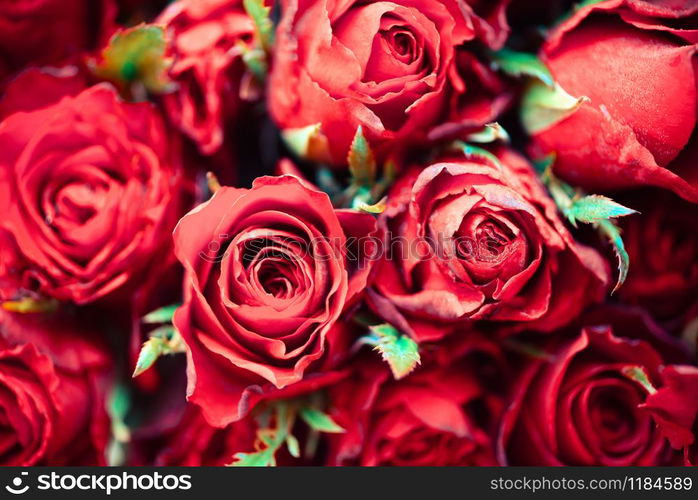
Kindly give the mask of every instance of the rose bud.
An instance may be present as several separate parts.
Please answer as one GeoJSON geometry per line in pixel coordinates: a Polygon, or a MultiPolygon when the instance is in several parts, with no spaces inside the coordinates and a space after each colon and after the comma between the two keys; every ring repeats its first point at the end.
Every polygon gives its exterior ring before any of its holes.
{"type": "Polygon", "coordinates": [[[672,4],[631,0],[608,0],[581,7],[554,31],[544,46],[541,54],[556,81],[572,96],[587,96],[590,100],[564,119],[541,125],[532,130],[534,156],[556,153],[555,172],[569,182],[594,192],[650,185],[669,189],[689,201],[698,201],[698,179],[695,165],[698,158],[698,142],[692,136],[696,122],[697,97],[696,72],[696,32],[687,16],[698,12],[694,2],[672,4]]]}
{"type": "Polygon", "coordinates": [[[0,2],[0,88],[8,75],[30,65],[59,65],[70,59],[74,59],[84,51],[94,50],[107,40],[111,32],[116,9],[112,0],[14,0],[0,2]]]}
{"type": "MultiPolygon", "coordinates": [[[[655,466],[675,463],[678,450],[690,441],[685,434],[673,443],[667,440],[671,425],[653,417],[649,407],[657,404],[657,412],[663,404],[653,397],[665,388],[668,363],[688,361],[687,355],[668,342],[666,334],[658,336],[654,333],[660,329],[645,316],[630,322],[614,317],[614,309],[608,309],[605,324],[602,314],[594,317],[595,325],[576,329],[576,336],[555,336],[538,348],[538,353],[521,360],[516,376],[508,411],[504,416],[498,441],[499,458],[503,464],[542,466],[580,465],[589,466],[655,466]]],[[[690,397],[671,410],[680,420],[687,410],[695,412],[695,403],[690,397]]],[[[664,414],[675,424],[686,423],[664,414]]]]}
{"type": "Polygon", "coordinates": [[[362,127],[370,144],[380,159],[397,148],[450,136],[480,127],[494,120],[508,102],[509,94],[502,81],[462,44],[477,41],[492,48],[500,48],[507,33],[504,11],[505,2],[477,2],[476,8],[462,0],[430,1],[321,1],[285,0],[281,2],[282,14],[275,41],[273,65],[268,88],[268,102],[272,117],[287,134],[308,127],[319,126],[314,141],[312,152],[300,151],[312,160],[343,166],[358,126],[362,127]]]}
{"type": "Polygon", "coordinates": [[[509,150],[499,149],[500,166],[484,158],[456,158],[409,172],[393,186],[386,209],[380,219],[386,253],[375,265],[368,294],[369,303],[375,312],[398,329],[420,341],[438,340],[455,328],[476,320],[523,323],[528,328],[549,331],[574,318],[587,305],[603,297],[609,278],[608,266],[598,253],[576,242],[558,216],[556,207],[525,160],[509,150]]]}
{"type": "Polygon", "coordinates": [[[164,104],[174,124],[195,141],[202,153],[210,155],[219,149],[223,141],[225,123],[235,117],[241,104],[240,94],[245,65],[242,59],[245,44],[249,45],[253,40],[254,24],[244,10],[241,0],[181,0],[171,4],[156,21],[164,26],[170,40],[169,52],[174,60],[168,74],[177,86],[175,91],[164,96],[164,104]]]}
{"type": "Polygon", "coordinates": [[[354,362],[352,375],[330,389],[330,405],[332,418],[345,429],[344,433],[328,436],[329,450],[327,465],[398,466],[447,466],[464,465],[487,466],[497,465],[493,436],[503,408],[503,384],[506,367],[501,351],[495,344],[484,339],[470,339],[468,343],[451,343],[434,358],[427,361],[413,373],[401,380],[394,381],[386,367],[373,357],[354,362]]]}
{"type": "Polygon", "coordinates": [[[56,466],[75,465],[105,465],[105,449],[109,439],[110,423],[106,410],[105,396],[107,389],[107,377],[112,363],[103,347],[94,343],[94,332],[83,332],[65,317],[56,315],[13,314],[0,308],[0,413],[3,417],[0,429],[0,464],[4,466],[21,466],[44,465],[56,466]]]}
{"type": "Polygon", "coordinates": [[[69,83],[73,77],[55,77],[33,69],[14,81],[6,96],[18,96],[24,87],[28,93],[1,108],[13,110],[0,124],[0,206],[3,216],[0,226],[10,233],[28,264],[21,278],[26,287],[59,299],[85,305],[108,296],[116,300],[156,278],[171,249],[171,232],[181,213],[180,202],[185,183],[177,163],[175,144],[169,143],[164,126],[152,105],[124,103],[109,84],[101,84],[85,89],[69,83]]]}
{"type": "Polygon", "coordinates": [[[630,258],[631,265],[627,280],[619,290],[619,295],[626,303],[639,305],[648,310],[670,330],[680,330],[691,320],[698,316],[698,206],[683,201],[672,194],[642,191],[629,197],[627,202],[639,211],[641,215],[624,220],[622,224],[624,242],[630,258]]]}
{"type": "Polygon", "coordinates": [[[185,270],[184,305],[175,312],[174,323],[188,346],[189,364],[189,400],[201,407],[210,424],[221,427],[241,418],[261,399],[281,388],[292,390],[302,380],[308,387],[321,384],[326,375],[319,378],[309,373],[312,364],[332,352],[331,345],[342,341],[343,331],[335,323],[345,309],[365,287],[369,266],[361,255],[350,252],[352,240],[368,236],[376,225],[372,216],[348,210],[335,210],[326,194],[316,190],[294,176],[257,178],[251,189],[220,188],[211,199],[185,216],[174,231],[175,251],[185,270]]]}

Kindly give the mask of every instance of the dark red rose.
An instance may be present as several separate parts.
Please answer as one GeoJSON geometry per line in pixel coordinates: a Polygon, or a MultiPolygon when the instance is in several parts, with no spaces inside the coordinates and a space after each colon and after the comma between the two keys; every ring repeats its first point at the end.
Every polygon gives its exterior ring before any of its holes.
{"type": "Polygon", "coordinates": [[[41,465],[105,465],[105,450],[110,434],[110,422],[105,409],[106,384],[111,362],[102,347],[86,340],[87,336],[76,327],[64,317],[55,315],[12,314],[0,309],[0,464],[18,466],[41,465]]]}
{"type": "Polygon", "coordinates": [[[164,102],[172,121],[197,143],[202,153],[210,154],[219,149],[223,141],[223,129],[225,121],[235,116],[240,104],[241,81],[246,67],[242,59],[243,49],[241,44],[251,44],[254,31],[253,22],[247,15],[240,0],[181,0],[174,3],[162,13],[157,22],[165,26],[170,40],[170,51],[174,61],[169,74],[177,86],[176,91],[164,97],[164,102]]]}
{"type": "Polygon", "coordinates": [[[200,410],[195,406],[189,404],[179,424],[171,431],[170,438],[162,448],[155,460],[155,466],[224,466],[232,463],[236,454],[254,451],[257,432],[257,425],[253,418],[249,417],[231,424],[224,428],[217,428],[210,425],[203,417],[200,410]]]}
{"type": "Polygon", "coordinates": [[[591,99],[572,115],[536,133],[533,138],[537,154],[556,152],[555,171],[570,182],[596,192],[604,190],[650,185],[669,189],[691,201],[698,201],[697,141],[692,136],[695,127],[697,103],[696,68],[696,45],[698,32],[687,16],[698,11],[695,2],[648,2],[636,0],[607,0],[580,8],[552,34],[543,48],[542,54],[554,77],[567,92],[575,96],[586,96],[591,99]]]}
{"type": "Polygon", "coordinates": [[[251,189],[220,188],[209,201],[184,216],[175,230],[175,251],[185,269],[184,304],[175,314],[174,323],[187,343],[189,352],[189,400],[201,406],[207,419],[212,425],[223,426],[241,418],[268,393],[301,381],[311,386],[322,381],[306,375],[313,363],[330,354],[328,344],[340,342],[343,328],[333,326],[345,308],[365,286],[369,267],[347,251],[353,238],[369,235],[376,224],[371,216],[347,210],[334,210],[327,195],[312,188],[296,177],[259,177],[251,189]]]}
{"type": "MultiPolygon", "coordinates": [[[[153,277],[171,246],[170,234],[180,214],[179,204],[184,182],[176,161],[176,145],[168,142],[166,130],[152,106],[147,104],[130,104],[122,101],[111,86],[103,84],[82,90],[66,81],[70,79],[30,70],[12,84],[31,92],[21,99],[3,100],[2,111],[12,109],[0,126],[0,207],[4,213],[0,226],[11,234],[28,264],[23,273],[23,284],[29,289],[38,288],[41,292],[60,299],[85,304],[114,293],[130,291],[148,281],[143,274],[153,277]]],[[[20,95],[20,89],[11,87],[5,98],[20,95]]]]}
{"type": "Polygon", "coordinates": [[[608,266],[595,251],[575,242],[558,216],[556,207],[525,160],[512,152],[503,149],[498,152],[503,168],[481,159],[450,159],[406,175],[394,185],[380,224],[385,235],[386,255],[375,264],[368,295],[371,306],[382,317],[417,340],[438,340],[456,326],[475,320],[527,323],[529,327],[547,331],[559,326],[577,315],[585,305],[602,297],[608,281],[608,266]]]}
{"type": "Polygon", "coordinates": [[[379,157],[401,145],[427,141],[478,127],[494,120],[508,100],[508,93],[502,82],[462,44],[478,40],[492,47],[501,47],[507,32],[503,11],[506,2],[477,2],[475,11],[470,3],[460,0],[437,2],[422,0],[371,1],[307,0],[286,0],[282,2],[282,17],[277,33],[273,65],[268,91],[270,113],[282,129],[294,129],[320,124],[320,132],[327,141],[330,150],[314,152],[312,159],[344,166],[349,147],[359,124],[379,157]]]}
{"type": "MultiPolygon", "coordinates": [[[[661,406],[651,395],[667,387],[665,364],[688,359],[666,334],[656,335],[658,329],[646,316],[628,320],[630,316],[622,314],[615,318],[615,309],[608,309],[583,321],[587,324],[608,319],[605,326],[586,326],[574,337],[557,336],[539,348],[540,354],[523,360],[514,385],[508,411],[502,422],[498,444],[499,459],[503,464],[546,466],[574,465],[635,466],[668,465],[675,462],[675,454],[668,439],[660,421],[647,410],[652,401],[661,406]]],[[[677,421],[686,422],[679,417],[694,407],[690,397],[670,411],[677,413],[677,421]]]]}
{"type": "Polygon", "coordinates": [[[393,382],[388,371],[372,359],[355,362],[353,375],[330,389],[331,413],[335,421],[345,429],[345,433],[329,436],[329,465],[398,466],[412,466],[497,465],[492,435],[503,408],[501,386],[494,378],[499,379],[505,370],[501,353],[495,344],[483,340],[459,345],[448,345],[448,353],[440,352],[449,359],[449,363],[443,365],[435,358],[402,380],[393,382]]]}
{"type": "Polygon", "coordinates": [[[684,202],[669,193],[643,192],[629,198],[627,202],[641,213],[637,216],[628,218],[622,222],[624,242],[630,258],[631,265],[627,280],[619,290],[619,295],[625,302],[642,306],[673,330],[681,328],[698,314],[698,206],[684,202]]]}
{"type": "Polygon", "coordinates": [[[84,51],[94,50],[109,37],[115,10],[113,0],[14,0],[0,2],[0,87],[5,77],[29,65],[59,65],[69,59],[79,55],[84,51]]]}
{"type": "Polygon", "coordinates": [[[643,407],[651,413],[661,432],[670,442],[675,449],[684,449],[684,460],[686,465],[698,465],[698,368],[694,366],[679,365],[666,367],[662,373],[663,385],[654,393],[648,396],[643,407]]]}

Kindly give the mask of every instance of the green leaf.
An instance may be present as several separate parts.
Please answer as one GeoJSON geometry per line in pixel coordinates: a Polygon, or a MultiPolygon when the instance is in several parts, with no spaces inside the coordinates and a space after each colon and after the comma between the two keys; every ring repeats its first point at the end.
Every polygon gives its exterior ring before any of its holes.
{"type": "Polygon", "coordinates": [[[176,310],[181,304],[173,304],[155,310],[149,313],[142,318],[142,322],[148,324],[152,324],[171,323],[174,314],[176,310]]]}
{"type": "Polygon", "coordinates": [[[362,339],[362,342],[374,346],[374,349],[381,353],[382,357],[388,364],[396,380],[403,378],[413,371],[421,362],[419,351],[418,344],[406,335],[402,335],[392,326],[388,324],[382,324],[370,327],[371,335],[362,339]]]}
{"type": "Polygon", "coordinates": [[[629,256],[626,250],[622,239],[620,230],[613,220],[608,219],[597,222],[596,226],[600,233],[608,239],[613,247],[618,260],[618,270],[619,272],[616,284],[612,292],[613,293],[618,290],[625,281],[628,273],[630,263],[629,256]]]}
{"type": "Polygon", "coordinates": [[[91,61],[91,69],[97,77],[110,81],[118,85],[122,91],[130,95],[134,92],[129,86],[137,82],[150,92],[159,93],[168,91],[172,86],[167,73],[171,61],[165,56],[166,44],[164,30],[161,26],[144,24],[131,28],[121,30],[112,37],[108,45],[102,52],[98,61],[91,61]]]}
{"type": "Polygon", "coordinates": [[[18,300],[0,302],[0,307],[7,311],[23,314],[46,313],[52,313],[58,310],[59,303],[56,299],[50,298],[46,298],[36,299],[28,297],[25,297],[18,300]]]}
{"type": "Polygon", "coordinates": [[[126,459],[127,453],[127,444],[131,438],[131,431],[124,421],[127,415],[131,404],[129,391],[127,386],[123,384],[117,384],[112,388],[107,401],[107,412],[110,418],[111,424],[111,439],[107,448],[107,463],[111,466],[116,466],[123,465],[126,459]]]}
{"type": "Polygon", "coordinates": [[[503,127],[496,122],[484,125],[483,129],[477,132],[469,134],[465,139],[466,142],[485,143],[490,143],[500,141],[509,142],[509,135],[503,127]]]}
{"type": "Polygon", "coordinates": [[[479,159],[491,164],[499,169],[503,168],[501,163],[497,157],[494,154],[487,150],[461,141],[456,141],[453,146],[462,152],[467,159],[479,159]]]}
{"type": "Polygon", "coordinates": [[[299,443],[296,437],[289,433],[286,437],[286,445],[289,452],[292,457],[296,458],[300,458],[300,448],[299,443]]]}
{"type": "Polygon", "coordinates": [[[152,366],[159,357],[164,352],[165,340],[157,337],[152,337],[143,343],[132,377],[137,377],[152,366]]]}
{"type": "Polygon", "coordinates": [[[246,66],[250,72],[258,82],[264,82],[268,73],[268,68],[267,55],[264,50],[250,47],[241,41],[239,44],[242,55],[242,59],[246,66]]]}
{"type": "Polygon", "coordinates": [[[625,376],[641,385],[647,392],[649,394],[653,394],[657,392],[656,388],[652,384],[646,371],[643,367],[639,366],[627,366],[622,368],[622,372],[625,376]]]}
{"type": "Polygon", "coordinates": [[[527,132],[532,135],[549,127],[573,114],[584,103],[590,100],[584,96],[576,98],[570,95],[556,83],[551,88],[538,80],[531,80],[523,94],[521,105],[521,121],[527,132]]]}
{"type": "Polygon", "coordinates": [[[274,27],[270,17],[271,8],[264,5],[264,0],[243,0],[243,5],[247,13],[253,21],[255,28],[255,35],[262,49],[268,52],[271,48],[274,41],[274,27]]]}
{"type": "Polygon", "coordinates": [[[269,448],[266,448],[260,451],[247,453],[236,453],[234,456],[235,461],[230,465],[236,467],[271,467],[276,465],[276,463],[273,451],[269,448]]]}
{"type": "Polygon", "coordinates": [[[300,409],[300,416],[310,428],[318,432],[331,433],[342,433],[346,431],[340,426],[327,414],[317,409],[308,407],[304,407],[300,409]]]}
{"type": "Polygon", "coordinates": [[[374,155],[370,146],[363,133],[361,125],[359,126],[353,139],[347,159],[349,170],[352,176],[353,183],[360,186],[365,186],[372,187],[375,181],[376,175],[376,163],[374,155]]]}
{"type": "Polygon", "coordinates": [[[537,79],[544,84],[550,87],[554,86],[554,80],[549,70],[543,62],[534,54],[519,52],[507,49],[503,49],[491,54],[491,58],[494,65],[503,72],[514,77],[529,76],[537,79]]]}
{"type": "Polygon", "coordinates": [[[620,204],[607,197],[599,195],[588,195],[574,200],[573,199],[568,216],[574,221],[580,221],[586,223],[596,223],[602,220],[613,218],[621,217],[637,213],[636,211],[620,204]]]}

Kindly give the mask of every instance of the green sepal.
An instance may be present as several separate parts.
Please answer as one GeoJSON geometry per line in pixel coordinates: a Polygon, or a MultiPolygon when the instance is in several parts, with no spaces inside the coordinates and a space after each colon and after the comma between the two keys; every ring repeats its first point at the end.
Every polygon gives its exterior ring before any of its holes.
{"type": "Polygon", "coordinates": [[[122,384],[116,384],[112,389],[109,394],[106,407],[111,423],[111,438],[106,451],[106,456],[107,464],[111,466],[119,466],[125,464],[127,453],[127,446],[131,439],[131,432],[125,421],[127,415],[129,411],[131,402],[128,387],[122,384]]]}
{"type": "Polygon", "coordinates": [[[373,187],[376,177],[376,163],[374,154],[368,142],[363,133],[362,127],[359,126],[353,139],[347,159],[348,166],[352,177],[353,184],[360,186],[364,186],[373,187]]]}
{"type": "Polygon", "coordinates": [[[622,368],[623,375],[636,382],[649,394],[653,394],[657,392],[657,390],[651,382],[648,375],[647,371],[643,367],[639,366],[627,366],[622,368]]]}
{"type": "Polygon", "coordinates": [[[503,167],[496,155],[485,149],[461,141],[457,141],[453,144],[453,148],[463,153],[466,159],[476,159],[483,160],[501,170],[503,167]]]}
{"type": "Polygon", "coordinates": [[[630,260],[623,241],[620,229],[613,220],[603,220],[595,224],[599,232],[608,239],[612,246],[618,260],[618,277],[612,293],[616,292],[625,281],[629,270],[630,260]]]}
{"type": "Polygon", "coordinates": [[[271,8],[264,5],[264,0],[243,0],[243,5],[246,12],[253,22],[255,31],[255,36],[260,46],[264,51],[269,52],[273,45],[274,41],[274,26],[270,18],[271,8]]]}
{"type": "Polygon", "coordinates": [[[142,318],[142,322],[146,324],[154,324],[171,323],[174,314],[176,310],[181,304],[172,304],[167,306],[157,309],[149,313],[142,318]]]}
{"type": "Polygon", "coordinates": [[[300,410],[300,416],[307,425],[313,430],[325,433],[342,433],[346,431],[340,426],[327,414],[317,409],[309,407],[302,407],[300,410]]]}
{"type": "Polygon", "coordinates": [[[596,223],[602,220],[621,217],[637,213],[638,212],[620,204],[607,197],[600,195],[588,195],[573,200],[567,215],[573,225],[578,221],[585,223],[596,223]]]}
{"type": "Polygon", "coordinates": [[[488,143],[492,143],[498,141],[509,142],[510,138],[506,130],[497,122],[493,122],[485,125],[480,131],[472,133],[466,136],[465,142],[470,143],[479,143],[483,144],[488,143]]]}
{"type": "Polygon", "coordinates": [[[148,340],[144,342],[141,348],[132,377],[136,377],[152,367],[155,362],[160,356],[184,352],[185,346],[184,342],[180,335],[174,327],[170,325],[164,325],[152,331],[148,340]]]}
{"type": "Polygon", "coordinates": [[[585,96],[573,97],[556,83],[551,87],[534,78],[529,82],[523,94],[520,110],[522,123],[528,134],[532,135],[548,128],[571,115],[580,108],[583,103],[588,102],[589,98],[585,96]]]}
{"type": "Polygon", "coordinates": [[[396,380],[403,378],[412,372],[421,362],[418,344],[408,336],[402,334],[391,325],[387,324],[381,324],[370,327],[370,335],[362,338],[359,342],[373,346],[375,350],[379,352],[384,360],[388,363],[393,375],[396,380]]]}
{"type": "Polygon", "coordinates": [[[498,69],[510,76],[517,77],[527,76],[535,78],[544,84],[550,87],[554,86],[554,80],[548,68],[536,55],[528,53],[514,51],[509,49],[502,49],[489,55],[496,69],[498,69]]]}

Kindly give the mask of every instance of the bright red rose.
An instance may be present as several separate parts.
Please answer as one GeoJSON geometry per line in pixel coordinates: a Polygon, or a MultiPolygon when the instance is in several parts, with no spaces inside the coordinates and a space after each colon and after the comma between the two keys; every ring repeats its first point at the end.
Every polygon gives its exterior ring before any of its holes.
{"type": "Polygon", "coordinates": [[[536,154],[556,153],[555,172],[572,183],[594,191],[650,185],[666,188],[691,201],[698,201],[698,141],[693,137],[698,99],[696,79],[696,45],[698,32],[686,16],[697,11],[695,2],[679,3],[630,0],[605,0],[579,9],[552,34],[543,48],[542,54],[554,77],[567,92],[575,96],[586,96],[591,99],[572,115],[534,134],[533,140],[536,154]]]}
{"type": "Polygon", "coordinates": [[[108,39],[115,11],[113,0],[14,0],[0,2],[0,87],[6,76],[29,65],[58,65],[86,50],[92,50],[108,39]]]}
{"type": "Polygon", "coordinates": [[[123,103],[111,86],[103,84],[83,90],[64,81],[73,79],[53,76],[30,70],[15,81],[5,97],[17,96],[24,87],[30,95],[2,106],[3,111],[13,107],[0,126],[0,206],[3,216],[0,226],[12,235],[27,264],[22,280],[26,288],[83,305],[117,292],[131,291],[145,282],[144,273],[153,276],[171,245],[170,234],[179,216],[183,178],[175,161],[176,147],[168,142],[165,128],[151,105],[123,103]]]}
{"type": "MultiPolygon", "coordinates": [[[[657,412],[662,405],[651,394],[665,389],[667,370],[664,365],[671,362],[683,362],[688,358],[665,336],[655,336],[657,326],[640,317],[630,323],[622,318],[611,318],[612,326],[586,326],[576,337],[568,338],[557,336],[539,348],[542,354],[523,360],[514,385],[508,411],[502,422],[498,444],[498,452],[501,463],[512,465],[554,466],[569,465],[630,466],[668,465],[674,463],[676,454],[666,438],[667,432],[646,407],[657,403],[657,412]],[[626,333],[633,337],[619,336],[626,333]]],[[[688,412],[695,411],[695,402],[689,397],[670,410],[677,415],[677,423],[688,412]]],[[[603,321],[604,315],[596,315],[595,321],[603,321]]],[[[614,314],[612,308],[604,314],[614,314]]],[[[583,322],[589,325],[590,317],[583,322]]],[[[684,439],[681,446],[689,441],[684,439]]]]}
{"type": "Polygon", "coordinates": [[[501,353],[495,344],[482,339],[466,343],[447,345],[448,353],[441,351],[446,356],[438,356],[402,380],[395,382],[385,366],[373,359],[354,362],[354,374],[330,389],[331,413],[335,421],[345,429],[345,433],[329,436],[328,465],[397,466],[443,466],[466,465],[488,466],[497,465],[493,437],[503,407],[502,376],[506,370],[501,353]],[[448,358],[446,365],[437,357],[448,358]]]}
{"type": "Polygon", "coordinates": [[[223,141],[225,121],[234,117],[240,105],[241,80],[245,71],[241,43],[251,44],[254,31],[253,22],[245,12],[241,0],[181,0],[174,3],[162,13],[157,22],[165,26],[170,40],[170,51],[174,61],[169,74],[177,86],[176,91],[164,97],[164,103],[173,122],[195,141],[203,154],[210,154],[219,149],[223,141]]]}
{"type": "Polygon", "coordinates": [[[64,317],[53,315],[26,315],[9,313],[0,309],[0,421],[0,464],[16,466],[43,465],[104,465],[105,450],[110,434],[110,422],[105,409],[106,379],[111,363],[102,347],[86,340],[86,336],[64,317]]]}
{"type": "Polygon", "coordinates": [[[200,406],[211,425],[224,426],[243,417],[254,404],[275,390],[302,381],[311,386],[323,381],[306,374],[312,365],[326,354],[330,344],[341,342],[343,328],[333,327],[342,312],[365,286],[369,266],[350,251],[353,238],[367,236],[376,226],[371,216],[347,210],[334,210],[327,195],[312,188],[296,177],[259,177],[251,189],[222,188],[207,202],[185,216],[175,230],[175,251],[185,269],[184,304],[175,314],[174,323],[188,345],[189,365],[189,400],[200,406]]]}
{"type": "Polygon", "coordinates": [[[679,330],[689,321],[698,315],[698,206],[684,202],[670,193],[643,192],[628,198],[627,203],[640,212],[639,216],[626,218],[622,224],[624,242],[630,258],[631,265],[627,280],[619,290],[620,297],[627,303],[641,305],[672,330],[679,330]]]}
{"type": "Polygon", "coordinates": [[[408,173],[394,185],[380,223],[385,239],[386,256],[375,264],[368,296],[370,305],[382,317],[417,340],[437,340],[457,326],[475,320],[527,323],[527,327],[548,331],[572,319],[587,305],[603,296],[608,280],[607,264],[595,251],[576,242],[559,219],[556,207],[526,161],[514,153],[503,149],[498,152],[503,168],[481,159],[453,159],[408,173]]]}
{"type": "Polygon", "coordinates": [[[345,166],[349,147],[359,124],[379,156],[405,143],[415,144],[479,127],[495,119],[508,100],[508,92],[494,73],[462,45],[466,42],[480,41],[494,48],[503,44],[507,29],[503,14],[505,2],[476,2],[476,9],[463,0],[448,0],[441,2],[422,0],[371,1],[307,0],[283,0],[282,17],[277,33],[272,72],[269,81],[268,96],[270,112],[281,129],[294,129],[320,124],[320,132],[327,140],[329,150],[314,153],[314,160],[345,166]]]}

